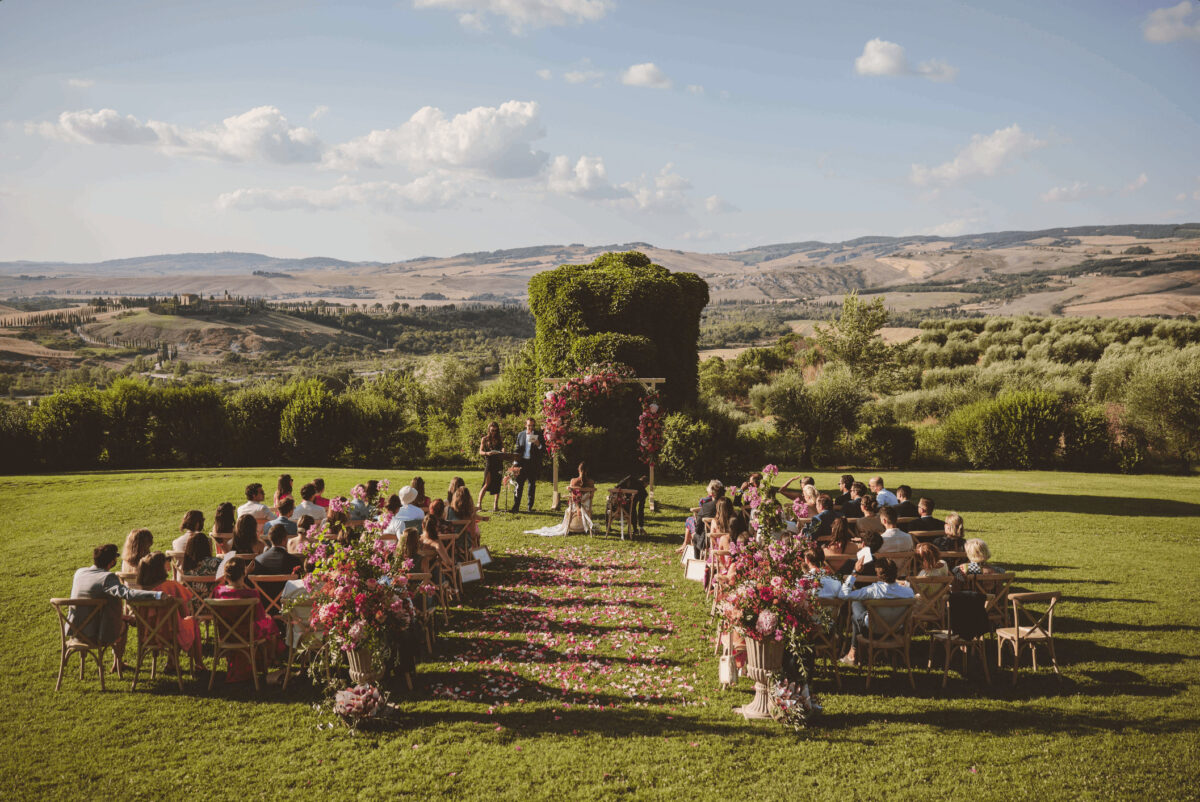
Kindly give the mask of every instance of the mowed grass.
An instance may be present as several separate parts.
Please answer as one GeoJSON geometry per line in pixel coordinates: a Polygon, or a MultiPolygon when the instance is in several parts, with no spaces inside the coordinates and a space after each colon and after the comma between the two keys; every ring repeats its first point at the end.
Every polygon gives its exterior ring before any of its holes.
{"type": "MultiPolygon", "coordinates": [[[[278,470],[213,469],[0,478],[0,530],[6,578],[0,585],[3,730],[0,791],[11,798],[327,798],[602,799],[626,796],[669,799],[936,798],[966,799],[1193,798],[1197,796],[1200,617],[1193,596],[1200,563],[1200,494],[1195,478],[989,472],[888,474],[889,487],[902,480],[965,518],[969,535],[987,539],[998,565],[1017,572],[1019,588],[1064,592],[1056,627],[1064,680],[1024,671],[1015,689],[1005,671],[989,689],[975,670],[940,689],[940,674],[917,673],[917,690],[886,670],[866,693],[861,675],[850,671],[842,693],[822,674],[817,683],[828,711],[816,727],[800,735],[772,722],[745,722],[729,709],[751,698],[746,679],[733,692],[719,692],[705,599],[699,584],[686,582],[668,556],[679,541],[680,519],[701,493],[700,485],[661,486],[649,541],[548,540],[519,533],[558,520],[553,513],[495,517],[483,533],[498,562],[452,617],[435,662],[420,665],[417,690],[392,694],[400,709],[386,727],[352,734],[312,707],[320,697],[300,682],[287,691],[217,687],[213,694],[189,679],[181,695],[169,681],[147,683],[135,693],[114,678],[102,694],[92,671],[84,682],[69,671],[61,693],[53,693],[59,643],[48,598],[68,595],[73,570],[89,562],[93,544],[120,541],[131,527],[148,526],[161,549],[174,537],[183,512],[194,506],[210,514],[223,499],[238,502],[248,480],[271,485],[278,470]],[[434,695],[433,688],[476,682],[460,657],[479,645],[485,605],[496,600],[494,587],[520,588],[530,556],[505,553],[539,551],[553,556],[565,548],[646,567],[636,589],[675,630],[655,659],[678,676],[695,677],[695,692],[640,704],[602,687],[598,704],[566,706],[553,688],[524,680],[520,702],[452,701],[434,695]]],[[[336,494],[369,477],[390,477],[394,489],[412,477],[412,471],[288,469],[298,482],[320,473],[336,494]]],[[[423,472],[433,495],[447,486],[451,472],[423,472]]],[[[819,487],[834,487],[834,474],[820,474],[819,487]]]]}

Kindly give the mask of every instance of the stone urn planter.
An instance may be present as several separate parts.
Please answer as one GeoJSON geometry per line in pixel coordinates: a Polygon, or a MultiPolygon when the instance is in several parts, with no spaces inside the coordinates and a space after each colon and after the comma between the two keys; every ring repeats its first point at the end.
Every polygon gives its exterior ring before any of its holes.
{"type": "Polygon", "coordinates": [[[368,684],[374,684],[382,678],[384,672],[373,665],[372,654],[370,648],[357,648],[347,652],[350,679],[355,685],[368,684]]]}
{"type": "Polygon", "coordinates": [[[784,643],[776,641],[761,641],[746,639],[747,657],[747,670],[749,677],[755,681],[755,697],[751,703],[734,710],[748,719],[766,719],[771,717],[768,707],[770,677],[782,671],[784,643]]]}

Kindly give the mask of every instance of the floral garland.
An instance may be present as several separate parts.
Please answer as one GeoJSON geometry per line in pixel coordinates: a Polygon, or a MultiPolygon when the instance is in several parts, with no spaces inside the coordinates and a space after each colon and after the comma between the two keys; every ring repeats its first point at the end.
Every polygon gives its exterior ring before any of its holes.
{"type": "Polygon", "coordinates": [[[606,363],[590,367],[579,377],[572,378],[556,389],[547,391],[543,397],[542,408],[544,419],[543,433],[547,452],[553,456],[571,443],[571,427],[580,405],[584,400],[611,395],[614,389],[634,375],[632,369],[620,363],[606,363]]]}
{"type": "Polygon", "coordinates": [[[656,390],[652,390],[644,395],[641,400],[642,411],[639,417],[638,426],[638,449],[640,461],[648,465],[654,465],[656,457],[662,447],[663,435],[663,415],[661,410],[659,394],[656,390]]]}

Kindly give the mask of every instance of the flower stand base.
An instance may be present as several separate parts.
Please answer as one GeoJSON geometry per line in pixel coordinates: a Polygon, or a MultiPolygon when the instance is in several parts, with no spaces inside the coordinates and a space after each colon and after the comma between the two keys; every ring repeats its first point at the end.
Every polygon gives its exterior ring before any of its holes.
{"type": "Polygon", "coordinates": [[[769,687],[770,677],[782,670],[784,648],[782,642],[768,641],[758,641],[746,639],[748,675],[755,681],[755,698],[750,704],[733,709],[749,720],[771,718],[769,710],[769,687]]]}

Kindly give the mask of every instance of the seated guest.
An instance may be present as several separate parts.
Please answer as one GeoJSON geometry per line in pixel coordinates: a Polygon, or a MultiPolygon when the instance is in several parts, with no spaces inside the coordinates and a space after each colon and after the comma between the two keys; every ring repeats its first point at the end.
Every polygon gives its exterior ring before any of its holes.
{"type": "Polygon", "coordinates": [[[918,593],[925,593],[925,587],[931,587],[914,580],[921,577],[941,577],[950,575],[949,569],[945,562],[941,560],[939,552],[932,544],[922,543],[915,547],[915,560],[913,568],[917,569],[915,578],[910,576],[910,586],[918,593]]]}
{"type": "Polygon", "coordinates": [[[943,530],[945,535],[934,540],[933,544],[941,551],[965,551],[964,524],[962,517],[954,512],[946,516],[943,530]]]}
{"type": "Polygon", "coordinates": [[[869,574],[875,571],[873,563],[882,546],[882,535],[878,533],[872,533],[861,539],[862,546],[857,553],[857,558],[853,573],[860,574],[864,573],[869,574]]]}
{"type": "Polygon", "coordinates": [[[743,497],[748,489],[752,488],[757,492],[760,487],[763,476],[760,472],[755,472],[750,474],[746,482],[742,483],[737,489],[733,491],[733,499],[735,506],[743,506],[743,497]]]}
{"type": "Polygon", "coordinates": [[[714,479],[709,482],[707,487],[708,495],[700,501],[698,511],[685,521],[685,533],[683,547],[680,552],[684,551],[688,545],[694,545],[698,556],[706,547],[706,529],[703,519],[714,517],[717,500],[725,496],[725,487],[719,480],[714,479]]]}
{"type": "Polygon", "coordinates": [[[132,573],[136,571],[137,566],[141,559],[150,553],[153,538],[150,530],[143,528],[131,530],[127,537],[122,552],[122,573],[132,573]]]}
{"type": "Polygon", "coordinates": [[[742,510],[737,510],[730,521],[729,528],[729,543],[736,543],[740,546],[745,546],[752,537],[750,531],[748,518],[742,510]]]}
{"type": "MultiPolygon", "coordinates": [[[[261,648],[261,658],[256,662],[260,666],[269,665],[270,661],[278,652],[282,644],[276,622],[267,614],[258,591],[245,584],[246,568],[238,560],[226,565],[225,583],[214,588],[213,597],[217,599],[259,599],[255,608],[253,624],[256,636],[267,641],[261,648]]],[[[230,656],[231,664],[225,682],[237,682],[251,679],[250,665],[244,654],[235,653],[230,656]]]]}
{"type": "Polygon", "coordinates": [[[804,553],[804,562],[807,576],[817,580],[820,584],[818,591],[818,598],[837,598],[842,584],[831,575],[825,564],[824,554],[819,550],[809,550],[804,553]]]}
{"type": "Polygon", "coordinates": [[[193,532],[185,543],[183,549],[182,568],[184,574],[200,576],[214,576],[221,562],[220,558],[213,555],[211,543],[209,536],[202,532],[193,532]]]}
{"type": "Polygon", "coordinates": [[[854,482],[853,476],[849,474],[845,474],[840,477],[839,482],[839,492],[834,498],[834,509],[841,512],[845,504],[849,502],[851,498],[851,488],[854,482]]]}
{"type": "Polygon", "coordinates": [[[218,578],[224,577],[231,562],[237,562],[233,558],[238,555],[246,556],[260,554],[264,549],[264,545],[258,534],[258,521],[252,516],[248,514],[238,517],[234,535],[229,550],[224,556],[216,574],[218,578]]]}
{"type": "Polygon", "coordinates": [[[468,489],[464,485],[456,492],[451,504],[446,506],[446,518],[450,521],[472,521],[467,531],[471,548],[479,548],[480,534],[478,524],[478,519],[474,502],[468,489]]]}
{"type": "Polygon", "coordinates": [[[1003,573],[1003,570],[990,564],[990,550],[984,540],[973,538],[966,541],[965,550],[968,562],[952,569],[956,587],[967,583],[969,577],[974,575],[1003,573]]]}
{"type": "Polygon", "coordinates": [[[215,542],[217,555],[224,554],[227,549],[227,545],[232,538],[236,521],[236,511],[234,505],[229,502],[222,502],[216,509],[213,526],[210,533],[215,542]]]}
{"type": "Polygon", "coordinates": [[[890,491],[885,489],[883,478],[877,475],[869,480],[870,491],[875,495],[876,502],[880,507],[887,506],[895,506],[899,503],[897,497],[890,491]]]}
{"type": "Polygon", "coordinates": [[[793,514],[798,518],[813,518],[817,513],[817,499],[819,494],[814,484],[803,484],[801,487],[801,498],[796,501],[793,505],[793,514]]]}
{"type": "Polygon", "coordinates": [[[898,500],[896,507],[897,518],[919,517],[919,512],[917,507],[911,500],[911,488],[907,485],[901,485],[897,487],[895,494],[898,500]]]}
{"type": "MultiPolygon", "coordinates": [[[[854,575],[847,576],[838,596],[853,601],[851,610],[855,637],[869,634],[869,624],[866,607],[859,600],[869,599],[914,598],[914,590],[897,582],[897,565],[884,556],[873,562],[878,580],[860,589],[854,589],[855,579],[854,575]]],[[[846,655],[842,659],[842,663],[854,663],[856,658],[855,639],[846,655]]]]}
{"type": "Polygon", "coordinates": [[[181,536],[176,538],[172,543],[171,550],[177,552],[183,551],[186,543],[192,533],[197,532],[202,532],[204,527],[204,514],[199,510],[190,510],[184,515],[180,528],[181,536]]]}
{"type": "MultiPolygon", "coordinates": [[[[323,478],[313,478],[312,483],[316,489],[316,492],[312,499],[313,503],[323,508],[328,509],[330,501],[322,496],[325,489],[325,484],[323,478]]],[[[319,516],[313,516],[316,518],[319,520],[319,516]]]]}
{"type": "Polygon", "coordinates": [[[826,494],[820,494],[816,501],[817,512],[803,529],[803,533],[815,540],[828,538],[834,521],[841,520],[845,523],[844,517],[838,512],[833,509],[833,500],[826,494]]]}
{"type": "Polygon", "coordinates": [[[324,518],[326,513],[326,508],[316,504],[313,500],[317,492],[315,484],[310,482],[302,486],[300,490],[301,502],[295,506],[293,513],[298,518],[305,516],[310,516],[315,520],[319,520],[324,518]]]}
{"type": "Polygon", "coordinates": [[[264,496],[264,491],[261,483],[251,483],[245,489],[245,494],[247,501],[237,509],[237,515],[239,519],[245,515],[249,515],[256,520],[261,531],[266,522],[271,518],[271,510],[262,503],[264,496]]]}
{"type": "Polygon", "coordinates": [[[733,519],[736,514],[736,510],[731,499],[723,497],[717,500],[715,507],[711,525],[708,533],[710,537],[720,534],[728,536],[733,519]]]}
{"type": "Polygon", "coordinates": [[[934,504],[932,500],[926,497],[922,497],[918,504],[918,520],[913,522],[909,526],[910,530],[916,532],[942,531],[945,525],[942,521],[931,516],[934,510],[934,504]]]}
{"type": "Polygon", "coordinates": [[[417,497],[412,504],[428,512],[428,510],[431,500],[426,493],[425,483],[422,477],[416,475],[410,484],[417,492],[417,497]]]}
{"type": "MultiPolygon", "coordinates": [[[[441,568],[446,571],[454,570],[454,564],[445,546],[439,538],[441,523],[440,513],[444,508],[444,503],[440,499],[431,505],[431,512],[422,520],[420,536],[419,550],[424,562],[428,562],[431,557],[436,556],[441,568]]],[[[424,568],[421,572],[426,572],[424,568]]]]}
{"type": "Polygon", "coordinates": [[[635,472],[625,476],[615,485],[616,489],[634,490],[635,494],[631,499],[632,525],[637,535],[645,535],[645,505],[648,498],[648,492],[646,488],[646,476],[640,476],[635,472]]]}
{"type": "Polygon", "coordinates": [[[411,526],[418,524],[423,520],[427,513],[413,503],[418,497],[418,491],[411,486],[403,486],[397,494],[392,494],[387,501],[386,508],[392,514],[392,518],[385,530],[385,534],[398,535],[411,526]]]}
{"type": "Polygon", "coordinates": [[[459,476],[455,476],[451,480],[447,490],[446,499],[447,504],[451,504],[455,493],[459,487],[465,486],[465,481],[459,476]]]}
{"type": "Polygon", "coordinates": [[[366,485],[360,483],[354,487],[352,494],[353,498],[349,502],[344,508],[351,521],[364,521],[371,517],[370,505],[368,501],[368,491],[366,485]]]}
{"type": "Polygon", "coordinates": [[[303,554],[311,539],[309,535],[315,523],[314,517],[309,515],[303,515],[297,521],[297,534],[288,540],[287,549],[289,553],[298,555],[303,554]]]}
{"type": "Polygon", "coordinates": [[[912,551],[914,546],[914,540],[911,535],[897,528],[896,523],[896,514],[893,507],[884,507],[879,510],[878,518],[886,528],[881,534],[882,544],[879,551],[883,553],[912,551]]]}
{"type": "Polygon", "coordinates": [[[273,507],[278,510],[280,503],[287,498],[292,498],[293,487],[292,478],[289,474],[282,474],[277,481],[277,488],[274,494],[273,503],[273,507]]]}
{"type": "MultiPolygon", "coordinates": [[[[168,560],[164,552],[153,552],[139,562],[136,583],[144,590],[155,591],[178,600],[181,604],[177,609],[177,642],[181,650],[188,654],[194,664],[203,672],[202,645],[199,623],[193,615],[189,614],[192,600],[196,596],[191,589],[173,580],[168,578],[168,560]]],[[[194,533],[207,540],[205,533],[194,533]]]]}
{"type": "Polygon", "coordinates": [[[855,519],[863,516],[863,512],[861,508],[861,501],[868,493],[866,485],[858,481],[851,483],[849,498],[843,505],[841,509],[842,514],[848,518],[855,519]]]}
{"type": "Polygon", "coordinates": [[[156,600],[163,598],[161,592],[132,589],[123,584],[112,570],[120,556],[116,544],[106,544],[93,548],[93,565],[78,569],[74,574],[70,598],[105,599],[106,603],[100,613],[89,619],[93,610],[71,608],[68,614],[69,621],[78,626],[81,635],[102,645],[112,646],[114,655],[114,670],[119,670],[122,665],[126,636],[126,623],[122,617],[123,601],[156,600]]]}
{"type": "MultiPolygon", "coordinates": [[[[287,529],[282,524],[274,524],[269,531],[272,546],[255,557],[255,575],[275,575],[292,574],[304,564],[302,558],[289,552],[286,547],[289,536],[287,529]]],[[[282,591],[283,583],[272,583],[262,585],[263,592],[273,599],[282,591]]]]}
{"type": "Polygon", "coordinates": [[[851,532],[845,518],[839,517],[834,519],[830,527],[830,539],[823,546],[824,554],[829,555],[845,555],[854,553],[855,547],[851,540],[851,532]]]}
{"type": "Polygon", "coordinates": [[[888,528],[879,517],[880,510],[873,496],[868,494],[861,497],[858,501],[862,515],[853,521],[854,532],[861,537],[869,534],[882,533],[888,528]]]}
{"type": "Polygon", "coordinates": [[[297,523],[291,519],[294,508],[294,500],[290,497],[286,497],[279,503],[278,510],[279,516],[267,522],[266,529],[268,534],[273,527],[278,525],[282,526],[286,529],[289,536],[293,536],[297,534],[297,523]]]}

